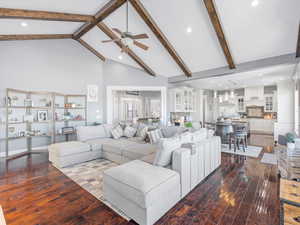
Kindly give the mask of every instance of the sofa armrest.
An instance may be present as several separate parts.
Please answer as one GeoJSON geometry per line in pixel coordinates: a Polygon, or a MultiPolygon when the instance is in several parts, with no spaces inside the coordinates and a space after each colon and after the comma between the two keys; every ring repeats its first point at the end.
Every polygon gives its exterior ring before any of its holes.
{"type": "Polygon", "coordinates": [[[191,188],[191,159],[190,161],[191,155],[191,150],[187,148],[179,148],[174,151],[172,155],[172,169],[180,174],[181,184],[181,198],[182,198],[187,194],[190,192],[191,188]]]}

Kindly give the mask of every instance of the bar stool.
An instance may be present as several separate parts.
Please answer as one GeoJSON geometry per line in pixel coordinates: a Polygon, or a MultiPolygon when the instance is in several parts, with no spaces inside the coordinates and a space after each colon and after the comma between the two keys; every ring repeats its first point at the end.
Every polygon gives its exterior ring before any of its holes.
{"type": "Polygon", "coordinates": [[[239,151],[240,149],[240,145],[242,145],[244,153],[247,147],[247,133],[246,126],[239,124],[237,124],[235,125],[234,126],[233,141],[235,145],[234,151],[236,151],[236,145],[239,151]]]}

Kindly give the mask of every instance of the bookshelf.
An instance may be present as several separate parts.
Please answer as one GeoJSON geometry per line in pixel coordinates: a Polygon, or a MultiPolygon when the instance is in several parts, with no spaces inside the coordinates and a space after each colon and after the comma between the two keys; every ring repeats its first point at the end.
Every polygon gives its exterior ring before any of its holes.
{"type": "Polygon", "coordinates": [[[5,101],[4,106],[0,106],[4,113],[3,119],[0,121],[0,125],[5,127],[5,137],[0,137],[0,142],[5,142],[5,156],[7,160],[17,158],[25,155],[39,153],[38,151],[32,151],[33,145],[33,139],[42,138],[46,138],[48,144],[58,142],[57,137],[63,137],[63,135],[57,131],[57,127],[58,123],[62,123],[61,127],[77,127],[73,124],[78,123],[80,125],[87,125],[87,99],[86,95],[67,95],[54,92],[49,92],[27,91],[7,88],[6,91],[5,101]],[[10,154],[10,145],[12,141],[24,139],[26,143],[26,151],[19,154],[10,154]],[[60,115],[60,120],[56,117],[60,115]],[[56,101],[61,98],[60,102],[56,101]],[[73,115],[77,112],[77,116],[73,115]],[[18,133],[14,131],[19,130],[18,133]]]}

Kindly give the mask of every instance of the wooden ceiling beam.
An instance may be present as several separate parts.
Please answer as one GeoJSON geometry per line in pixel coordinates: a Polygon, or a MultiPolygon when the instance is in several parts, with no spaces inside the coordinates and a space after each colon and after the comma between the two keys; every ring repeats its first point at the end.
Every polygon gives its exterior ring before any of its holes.
{"type": "Polygon", "coordinates": [[[123,5],[126,1],[127,0],[110,0],[95,16],[94,20],[90,22],[85,24],[78,29],[73,35],[74,39],[78,39],[80,38],[89,31],[93,28],[100,22],[103,20],[117,9],[123,5]]]}
{"type": "Polygon", "coordinates": [[[72,38],[72,34],[21,34],[17,35],[0,35],[0,41],[8,41],[25,40],[34,40],[51,39],[70,39],[72,38]]]}
{"type": "Polygon", "coordinates": [[[183,60],[176,51],[175,49],[161,30],[156,23],[149,13],[145,8],[140,1],[141,0],[129,0],[132,5],[144,21],[152,31],[164,47],[175,61],[187,77],[193,76],[192,75],[192,73],[183,60]]]}
{"type": "Polygon", "coordinates": [[[297,43],[296,56],[296,57],[300,57],[300,22],[299,24],[298,39],[297,43]]]}
{"type": "MultiPolygon", "coordinates": [[[[141,59],[129,48],[127,48],[127,54],[139,65],[149,74],[152,76],[156,76],[155,72],[148,66],[144,63],[142,59],[141,59]]],[[[109,38],[114,39],[118,39],[119,37],[106,25],[102,22],[101,22],[97,24],[98,28],[108,36],[109,38]]],[[[115,41],[114,43],[122,49],[126,48],[126,46],[120,41],[115,41]]]]}
{"type": "Polygon", "coordinates": [[[222,48],[224,54],[228,63],[230,69],[234,69],[236,68],[233,58],[226,40],[225,35],[222,28],[219,17],[218,17],[215,6],[213,2],[213,0],[204,0],[204,5],[205,3],[206,8],[212,24],[216,33],[220,44],[222,48]]]}
{"type": "Polygon", "coordinates": [[[99,58],[103,61],[107,60],[105,58],[105,57],[92,47],[86,42],[85,41],[81,39],[77,39],[76,41],[77,41],[83,46],[99,58]]]}
{"type": "Polygon", "coordinates": [[[45,11],[27,10],[18,9],[0,8],[0,18],[4,18],[23,19],[46,20],[55,21],[59,21],[80,22],[90,22],[94,20],[94,17],[89,15],[74,14],[66,13],[49,12],[45,11]]]}

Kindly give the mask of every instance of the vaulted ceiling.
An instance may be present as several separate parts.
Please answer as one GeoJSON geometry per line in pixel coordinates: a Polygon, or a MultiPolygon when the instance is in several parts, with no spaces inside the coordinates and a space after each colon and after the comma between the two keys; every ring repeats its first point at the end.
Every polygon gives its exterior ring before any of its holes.
{"type": "MultiPolygon", "coordinates": [[[[140,41],[150,46],[148,52],[132,45],[130,55],[120,53],[120,44],[100,42],[111,38],[109,31],[113,28],[117,28],[123,31],[126,29],[126,11],[125,0],[90,0],[86,1],[78,0],[29,0],[23,1],[16,0],[0,1],[0,39],[18,39],[17,37],[4,35],[41,35],[66,34],[63,38],[72,38],[71,34],[77,33],[78,29],[90,22],[88,31],[77,40],[101,59],[107,58],[145,70],[152,75],[160,75],[171,77],[182,75],[188,76],[203,71],[226,67],[231,70],[243,63],[288,54],[300,54],[300,45],[297,41],[299,36],[300,6],[300,0],[215,0],[129,0],[129,30],[135,33],[146,33],[151,37],[140,41]],[[4,13],[4,9],[12,9],[35,10],[62,13],[76,14],[76,20],[69,21],[72,15],[67,15],[61,22],[54,18],[45,20],[23,18],[19,15],[14,17],[4,13]],[[92,26],[97,13],[111,3],[116,4],[114,10],[109,11],[100,18],[101,22],[99,26],[92,26]]],[[[24,40],[31,37],[23,36],[24,40]]],[[[43,39],[38,36],[35,39],[43,39]]]]}

